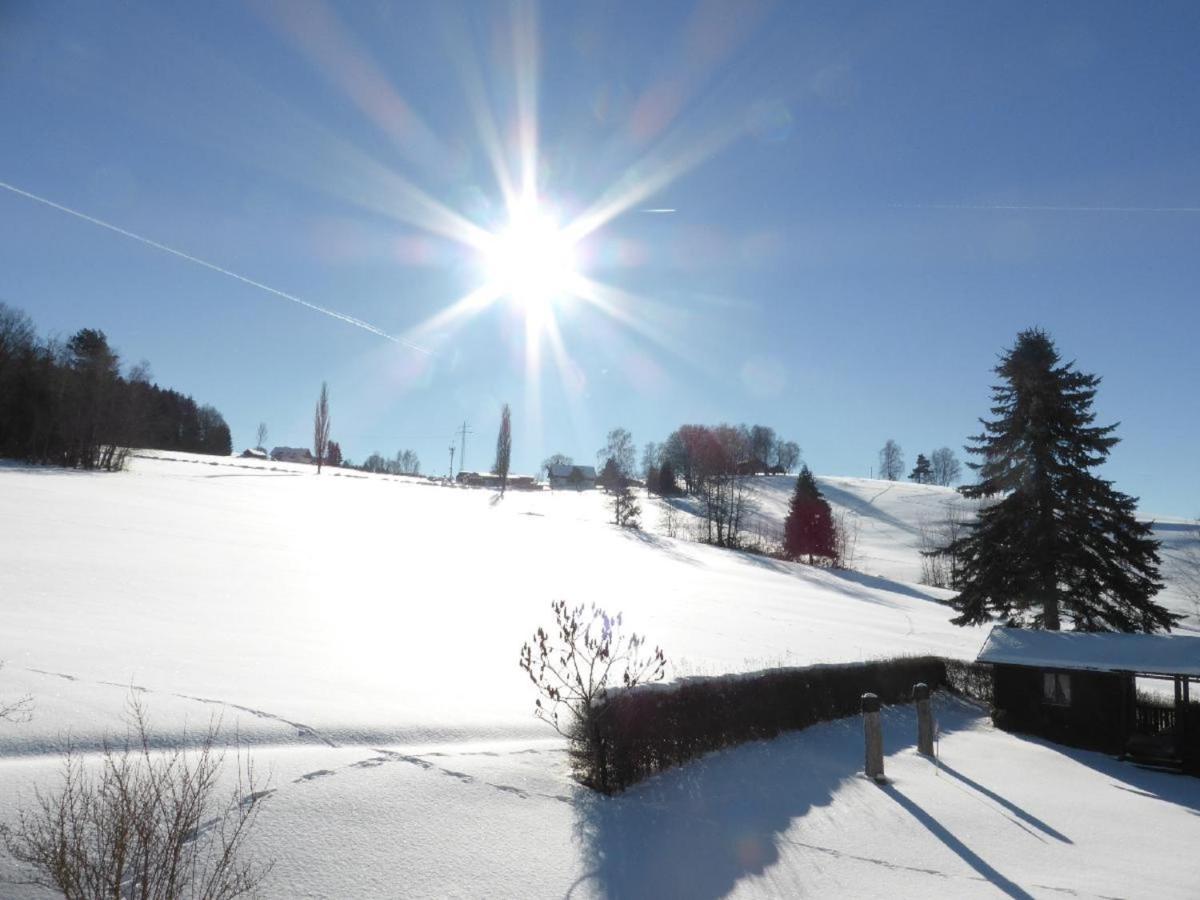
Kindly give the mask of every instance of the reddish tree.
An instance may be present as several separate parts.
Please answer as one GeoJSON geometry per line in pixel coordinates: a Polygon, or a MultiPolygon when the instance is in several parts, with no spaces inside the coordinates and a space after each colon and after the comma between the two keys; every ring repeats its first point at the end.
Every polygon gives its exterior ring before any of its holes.
{"type": "Polygon", "coordinates": [[[809,469],[805,465],[799,474],[784,527],[784,549],[787,556],[795,560],[807,554],[810,564],[815,556],[836,560],[836,537],[830,506],[820,493],[809,469]]]}

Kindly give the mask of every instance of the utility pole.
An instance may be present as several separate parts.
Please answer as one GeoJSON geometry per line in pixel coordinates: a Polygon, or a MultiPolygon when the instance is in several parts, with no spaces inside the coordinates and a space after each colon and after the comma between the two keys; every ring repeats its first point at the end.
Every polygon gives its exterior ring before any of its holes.
{"type": "Polygon", "coordinates": [[[450,463],[449,474],[450,481],[453,481],[454,477],[454,463],[455,447],[452,443],[449,448],[450,463]]]}
{"type": "Polygon", "coordinates": [[[469,429],[469,423],[465,420],[462,424],[460,433],[461,437],[459,447],[460,447],[459,460],[459,470],[461,474],[465,467],[465,453],[466,435],[475,433],[469,429]]]}

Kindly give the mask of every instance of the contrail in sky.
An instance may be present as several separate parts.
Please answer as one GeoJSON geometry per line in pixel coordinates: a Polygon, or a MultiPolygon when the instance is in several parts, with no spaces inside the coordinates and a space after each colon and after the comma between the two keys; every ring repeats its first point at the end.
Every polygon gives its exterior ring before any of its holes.
{"type": "Polygon", "coordinates": [[[1000,211],[1008,210],[1019,211],[1077,212],[1122,213],[1200,213],[1200,207],[1192,206],[1162,207],[1128,206],[1080,206],[1058,205],[1008,204],[972,204],[935,203],[931,204],[894,204],[898,208],[916,209],[1000,211]]]}
{"type": "Polygon", "coordinates": [[[386,332],[371,324],[355,317],[323,307],[179,250],[24,190],[0,180],[0,188],[106,229],[156,249],[217,272],[322,314],[362,329],[422,354],[431,355],[431,350],[386,332]]]}
{"type": "Polygon", "coordinates": [[[646,209],[639,210],[644,213],[655,214],[668,214],[677,212],[676,208],[646,208],[646,209]]]}

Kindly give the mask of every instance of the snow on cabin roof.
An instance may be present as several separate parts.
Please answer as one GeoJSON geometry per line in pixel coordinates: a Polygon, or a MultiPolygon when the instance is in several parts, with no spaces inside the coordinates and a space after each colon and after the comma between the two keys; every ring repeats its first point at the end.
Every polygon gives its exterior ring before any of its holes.
{"type": "Polygon", "coordinates": [[[1151,674],[1200,676],[1200,638],[1186,636],[1113,633],[1057,632],[997,627],[993,628],[977,658],[979,662],[1008,664],[1047,668],[1104,671],[1121,671],[1151,674]]]}

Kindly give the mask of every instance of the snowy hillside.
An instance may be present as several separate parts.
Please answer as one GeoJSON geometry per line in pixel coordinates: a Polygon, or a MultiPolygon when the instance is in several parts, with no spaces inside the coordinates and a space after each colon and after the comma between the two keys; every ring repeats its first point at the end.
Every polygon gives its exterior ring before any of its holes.
{"type": "MultiPolygon", "coordinates": [[[[590,796],[568,779],[560,741],[531,715],[533,690],[517,665],[517,651],[557,598],[602,604],[666,650],[673,674],[710,673],[908,653],[974,657],[985,633],[949,625],[948,593],[913,584],[917,519],[951,494],[935,489],[851,479],[821,479],[828,497],[861,515],[859,562],[871,575],[829,572],[664,537],[651,503],[644,534],[614,528],[598,493],[491,494],[423,482],[253,461],[136,458],[127,474],[107,475],[0,467],[0,696],[33,694],[36,714],[28,724],[0,723],[0,818],[53,774],[64,737],[87,749],[120,727],[130,687],[141,691],[159,734],[170,740],[216,716],[251,745],[277,791],[264,807],[259,845],[278,860],[269,896],[632,896],[763,896],[812,891],[874,896],[936,892],[981,896],[1017,881],[1026,892],[1135,895],[1150,883],[1125,878],[1106,861],[1128,837],[1127,821],[1153,821],[1162,860],[1150,896],[1185,896],[1200,871],[1182,846],[1200,839],[1200,794],[1189,781],[1115,770],[1102,756],[1069,753],[993,731],[972,708],[945,707],[943,755],[962,775],[935,772],[911,754],[905,710],[888,719],[897,783],[885,793],[858,781],[857,723],[834,723],[767,745],[740,748],[647,783],[613,802],[590,796]],[[1046,784],[1028,782],[1023,770],[1033,760],[1046,784]],[[1077,791],[1094,799],[1064,813],[1077,791]]],[[[783,510],[791,479],[763,479],[759,495],[765,516],[783,510]]],[[[35,897],[33,890],[3,883],[0,896],[35,897]]],[[[0,878],[14,878],[12,863],[0,860],[0,878]]]]}
{"type": "MultiPolygon", "coordinates": [[[[834,511],[858,536],[853,568],[867,574],[919,586],[922,576],[922,545],[939,546],[946,532],[943,523],[952,518],[964,523],[974,518],[978,503],[964,499],[955,489],[876,479],[816,476],[817,484],[834,511]]],[[[1141,518],[1154,524],[1155,537],[1161,541],[1161,571],[1165,587],[1155,599],[1173,611],[1187,616],[1182,628],[1189,631],[1200,629],[1200,608],[1184,593],[1184,543],[1196,543],[1196,521],[1147,515],[1144,510],[1141,518]]],[[[766,476],[751,479],[754,518],[763,521],[767,534],[781,534],[796,476],[766,476]]],[[[657,512],[646,517],[645,527],[662,530],[657,512]]],[[[688,500],[674,501],[681,509],[690,510],[688,500]]],[[[653,509],[661,509],[661,501],[655,501],[653,509]]]]}

